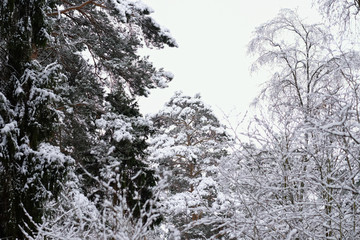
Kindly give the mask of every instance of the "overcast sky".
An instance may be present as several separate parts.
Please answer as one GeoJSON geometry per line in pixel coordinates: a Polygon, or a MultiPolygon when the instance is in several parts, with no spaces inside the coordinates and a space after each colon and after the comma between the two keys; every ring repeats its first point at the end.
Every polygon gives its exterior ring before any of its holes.
{"type": "Polygon", "coordinates": [[[191,96],[200,93],[204,102],[210,105],[221,119],[223,110],[226,114],[233,110],[233,113],[244,112],[248,109],[248,106],[260,89],[259,84],[264,81],[263,75],[250,74],[251,59],[247,54],[247,45],[251,38],[253,32],[257,26],[275,17],[281,8],[297,9],[300,15],[306,17],[318,15],[315,9],[311,9],[312,0],[259,0],[255,1],[235,0],[143,0],[156,12],[152,15],[159,24],[169,29],[172,35],[177,41],[179,48],[158,50],[150,52],[151,59],[155,65],[173,73],[175,77],[167,89],[152,90],[150,97],[139,100],[141,110],[144,114],[157,112],[168,101],[175,91],[180,90],[191,96]]]}

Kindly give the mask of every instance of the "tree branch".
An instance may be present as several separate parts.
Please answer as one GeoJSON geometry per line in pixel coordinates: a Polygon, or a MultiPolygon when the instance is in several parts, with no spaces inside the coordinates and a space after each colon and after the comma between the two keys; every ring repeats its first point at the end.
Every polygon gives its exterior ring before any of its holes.
{"type": "Polygon", "coordinates": [[[86,6],[90,4],[104,8],[106,8],[107,7],[99,3],[95,2],[95,0],[90,0],[85,2],[80,5],[70,7],[66,9],[60,11],[49,13],[48,12],[47,16],[56,16],[62,14],[64,14],[71,11],[80,10],[86,6]]]}

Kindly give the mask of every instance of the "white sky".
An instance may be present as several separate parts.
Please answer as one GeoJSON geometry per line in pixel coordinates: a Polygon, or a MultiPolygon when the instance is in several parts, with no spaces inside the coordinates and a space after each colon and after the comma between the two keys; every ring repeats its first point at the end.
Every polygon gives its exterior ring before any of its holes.
{"type": "Polygon", "coordinates": [[[148,5],[153,8],[155,12],[153,16],[159,24],[169,29],[172,35],[177,41],[179,48],[169,48],[149,52],[150,58],[157,67],[163,67],[168,71],[172,72],[175,76],[168,88],[153,90],[148,98],[143,98],[139,100],[141,110],[144,114],[158,112],[176,91],[181,90],[184,94],[192,96],[199,92],[204,102],[211,106],[220,119],[224,116],[221,112],[230,113],[241,113],[246,111],[248,106],[260,90],[259,85],[265,78],[260,75],[250,73],[251,58],[247,56],[247,45],[251,38],[253,32],[257,26],[275,17],[281,8],[297,9],[301,17],[318,17],[317,9],[312,9],[312,0],[226,0],[142,0],[148,5]]]}

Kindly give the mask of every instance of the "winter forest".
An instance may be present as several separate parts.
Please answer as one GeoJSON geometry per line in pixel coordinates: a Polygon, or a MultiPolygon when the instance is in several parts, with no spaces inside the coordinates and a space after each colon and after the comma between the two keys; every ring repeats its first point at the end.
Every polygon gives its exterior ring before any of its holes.
{"type": "Polygon", "coordinates": [[[2,0],[0,4],[0,239],[65,239],[153,240],[240,239],[252,240],[281,239],[288,240],[347,239],[360,239],[360,62],[359,24],[360,0],[309,0],[323,17],[323,22],[312,23],[305,20],[294,10],[284,9],[274,18],[257,27],[248,46],[248,52],[255,60],[251,71],[266,69],[272,74],[262,86],[262,90],[252,106],[254,114],[243,116],[234,127],[219,119],[199,95],[187,96],[178,90],[159,112],[144,116],[138,108],[138,97],[149,95],[152,89],[165,88],[173,77],[172,73],[154,66],[149,57],[138,53],[143,48],[160,49],[179,46],[168,30],[152,18],[153,11],[145,2],[134,0],[2,0]]]}

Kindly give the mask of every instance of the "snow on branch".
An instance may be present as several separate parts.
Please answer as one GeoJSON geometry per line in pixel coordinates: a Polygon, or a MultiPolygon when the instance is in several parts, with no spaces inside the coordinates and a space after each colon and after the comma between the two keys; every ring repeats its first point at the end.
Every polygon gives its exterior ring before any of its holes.
{"type": "MultiPolygon", "coordinates": [[[[59,16],[60,14],[64,14],[71,11],[80,10],[84,8],[86,6],[91,4],[102,8],[106,8],[107,7],[102,4],[103,3],[99,3],[93,0],[90,0],[78,5],[67,8],[63,10],[59,10],[55,12],[49,13],[48,12],[47,16],[59,16]]],[[[65,2],[64,0],[63,2],[65,2]]]]}

